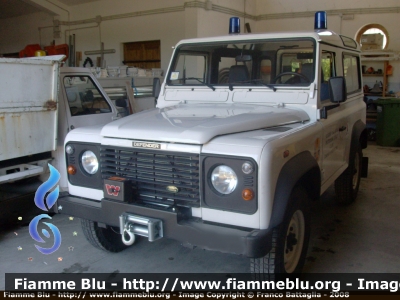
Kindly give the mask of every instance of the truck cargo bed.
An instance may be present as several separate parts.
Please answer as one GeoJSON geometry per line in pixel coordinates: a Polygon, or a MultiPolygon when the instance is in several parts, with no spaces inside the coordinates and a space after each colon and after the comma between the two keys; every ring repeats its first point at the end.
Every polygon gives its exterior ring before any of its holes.
{"type": "Polygon", "coordinates": [[[58,104],[57,95],[58,91],[59,61],[63,56],[51,56],[53,57],[20,59],[0,58],[0,161],[26,156],[49,151],[55,150],[57,141],[57,124],[58,104]]]}

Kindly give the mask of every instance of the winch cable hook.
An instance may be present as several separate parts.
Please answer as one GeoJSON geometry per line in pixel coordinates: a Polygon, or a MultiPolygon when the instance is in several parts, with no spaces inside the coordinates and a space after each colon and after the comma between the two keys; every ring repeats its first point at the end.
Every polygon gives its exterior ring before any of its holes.
{"type": "Polygon", "coordinates": [[[132,245],[135,241],[135,234],[131,231],[129,229],[129,224],[127,223],[124,228],[124,230],[122,236],[122,241],[124,244],[128,246],[132,245]],[[127,240],[127,236],[129,237],[127,240]]]}

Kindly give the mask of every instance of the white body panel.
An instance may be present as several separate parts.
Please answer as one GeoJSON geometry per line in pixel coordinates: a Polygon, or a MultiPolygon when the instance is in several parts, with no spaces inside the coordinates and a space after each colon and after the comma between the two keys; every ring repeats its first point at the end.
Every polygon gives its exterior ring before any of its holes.
{"type": "Polygon", "coordinates": [[[268,127],[308,121],[308,115],[303,111],[276,107],[241,104],[222,105],[212,104],[186,104],[142,112],[132,117],[125,118],[109,124],[104,127],[101,133],[102,136],[117,138],[127,138],[139,140],[162,141],[193,144],[204,144],[216,136],[268,127]]]}
{"type": "Polygon", "coordinates": [[[0,161],[55,150],[57,142],[57,135],[58,99],[57,101],[59,65],[58,60],[64,56],[58,56],[53,58],[55,60],[29,59],[20,59],[0,58],[0,161]]]}

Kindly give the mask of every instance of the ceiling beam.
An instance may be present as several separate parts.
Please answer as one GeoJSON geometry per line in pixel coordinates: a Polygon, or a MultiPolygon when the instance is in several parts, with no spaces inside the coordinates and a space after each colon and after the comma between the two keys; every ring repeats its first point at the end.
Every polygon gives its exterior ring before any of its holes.
{"type": "Polygon", "coordinates": [[[40,8],[40,9],[49,13],[53,15],[58,16],[63,19],[68,19],[69,21],[69,13],[68,6],[64,4],[57,0],[21,0],[24,1],[24,2],[36,7],[40,8]]]}

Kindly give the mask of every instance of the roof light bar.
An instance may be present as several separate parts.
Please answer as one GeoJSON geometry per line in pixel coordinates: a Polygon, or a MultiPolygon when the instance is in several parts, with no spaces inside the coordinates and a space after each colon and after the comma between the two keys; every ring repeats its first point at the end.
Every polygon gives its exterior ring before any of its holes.
{"type": "Polygon", "coordinates": [[[317,11],[315,14],[315,22],[314,29],[317,30],[326,30],[327,28],[327,15],[325,11],[317,11]]]}
{"type": "Polygon", "coordinates": [[[240,18],[238,17],[231,17],[229,23],[229,34],[239,34],[240,32],[240,18]]]}

